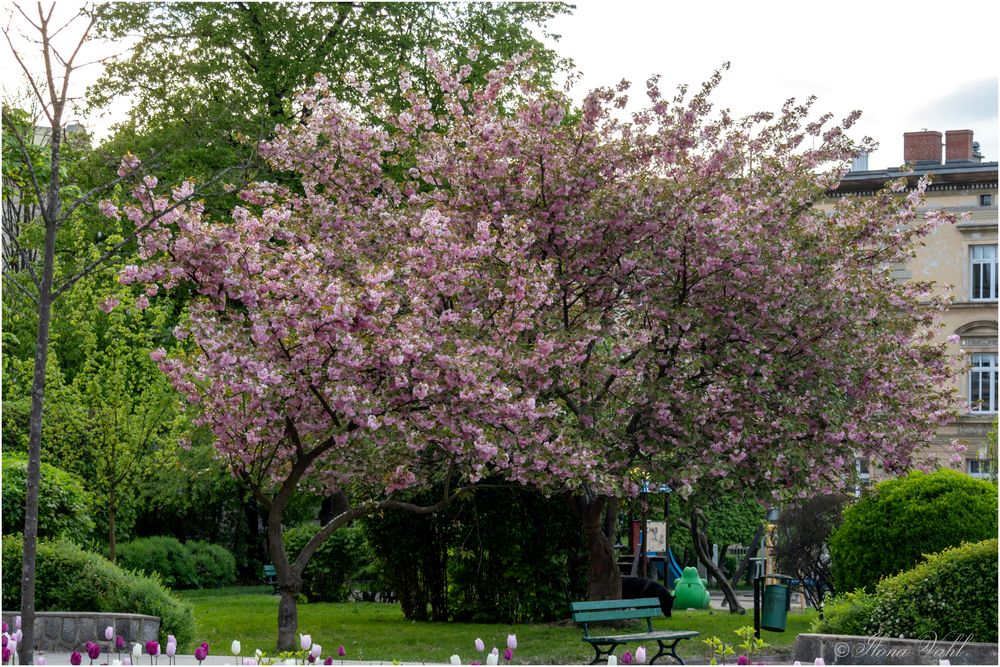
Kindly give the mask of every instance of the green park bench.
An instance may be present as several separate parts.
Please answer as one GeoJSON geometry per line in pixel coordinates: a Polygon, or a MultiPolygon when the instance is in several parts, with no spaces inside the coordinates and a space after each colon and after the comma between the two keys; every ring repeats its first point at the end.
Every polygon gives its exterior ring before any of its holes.
{"type": "Polygon", "coordinates": [[[571,608],[574,621],[583,625],[584,636],[583,641],[590,643],[595,651],[595,658],[590,664],[606,661],[619,645],[656,641],[660,650],[648,662],[653,663],[662,656],[669,654],[680,664],[685,664],[676,652],[676,646],[680,641],[698,636],[698,631],[681,631],[653,630],[652,619],[662,616],[661,604],[658,598],[640,598],[638,599],[571,602],[571,608]],[[615,635],[596,635],[590,633],[589,624],[593,623],[634,620],[646,618],[647,632],[615,635]]]}
{"type": "Polygon", "coordinates": [[[273,593],[277,594],[279,589],[278,588],[276,569],[273,564],[265,564],[262,569],[263,579],[264,583],[273,587],[273,593]]]}

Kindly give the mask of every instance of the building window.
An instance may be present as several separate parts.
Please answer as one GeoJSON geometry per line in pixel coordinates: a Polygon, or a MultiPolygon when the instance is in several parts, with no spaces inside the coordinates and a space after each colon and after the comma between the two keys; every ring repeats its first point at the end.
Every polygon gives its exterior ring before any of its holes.
{"type": "Polygon", "coordinates": [[[858,484],[855,488],[854,492],[855,496],[860,496],[863,490],[869,489],[871,485],[870,464],[868,459],[863,457],[857,457],[855,460],[855,468],[857,476],[858,484]]]}
{"type": "Polygon", "coordinates": [[[991,245],[976,245],[970,246],[971,275],[971,300],[996,300],[998,291],[997,269],[998,265],[997,244],[991,245]]]}
{"type": "Polygon", "coordinates": [[[970,476],[981,479],[992,479],[993,467],[993,462],[989,459],[966,459],[966,471],[970,476]]]}
{"type": "Polygon", "coordinates": [[[996,413],[998,397],[998,357],[997,352],[991,353],[972,353],[971,358],[970,383],[969,389],[970,411],[974,413],[996,413]]]}
{"type": "Polygon", "coordinates": [[[992,194],[981,194],[979,198],[980,206],[988,207],[993,205],[993,199],[992,194]]]}

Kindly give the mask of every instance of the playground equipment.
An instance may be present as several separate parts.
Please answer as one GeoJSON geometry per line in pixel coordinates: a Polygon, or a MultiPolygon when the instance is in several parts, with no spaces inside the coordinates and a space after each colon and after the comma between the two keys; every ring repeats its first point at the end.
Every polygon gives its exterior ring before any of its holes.
{"type": "Polygon", "coordinates": [[[707,580],[700,578],[695,567],[687,567],[683,571],[681,576],[674,581],[674,608],[679,609],[686,609],[690,608],[705,609],[710,606],[710,595],[706,589],[707,580]]]}

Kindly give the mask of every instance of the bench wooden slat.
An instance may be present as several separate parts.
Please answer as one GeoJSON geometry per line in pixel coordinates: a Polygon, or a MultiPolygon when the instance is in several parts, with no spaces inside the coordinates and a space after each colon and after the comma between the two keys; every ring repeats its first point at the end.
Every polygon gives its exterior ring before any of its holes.
{"type": "Polygon", "coordinates": [[[617,635],[599,636],[593,636],[585,637],[584,641],[592,643],[629,642],[635,641],[652,640],[687,639],[692,638],[701,634],[696,631],[662,631],[664,632],[641,633],[617,635]]]}
{"type": "Polygon", "coordinates": [[[573,621],[580,623],[591,623],[595,622],[623,620],[646,618],[657,618],[662,616],[661,608],[657,607],[654,609],[633,609],[629,610],[577,612],[573,613],[573,621]]]}
{"type": "Polygon", "coordinates": [[[618,600],[587,601],[577,602],[571,602],[571,611],[615,610],[629,608],[660,607],[659,599],[650,597],[651,598],[642,598],[618,600]]]}

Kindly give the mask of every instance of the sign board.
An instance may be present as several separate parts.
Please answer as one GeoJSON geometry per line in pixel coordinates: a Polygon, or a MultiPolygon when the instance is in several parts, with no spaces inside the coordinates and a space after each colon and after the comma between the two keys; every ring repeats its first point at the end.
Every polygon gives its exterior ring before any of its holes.
{"type": "Polygon", "coordinates": [[[666,536],[666,522],[662,521],[647,521],[648,534],[648,539],[646,547],[646,552],[654,552],[661,553],[667,551],[666,536]]]}

